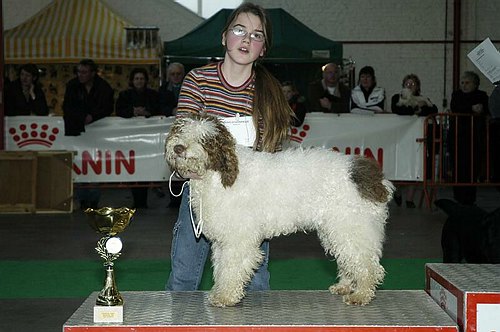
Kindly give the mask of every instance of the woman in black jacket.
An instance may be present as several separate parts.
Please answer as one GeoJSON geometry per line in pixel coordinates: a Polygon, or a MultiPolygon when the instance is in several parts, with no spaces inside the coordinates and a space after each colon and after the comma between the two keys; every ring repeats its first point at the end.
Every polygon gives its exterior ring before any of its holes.
{"type": "Polygon", "coordinates": [[[136,116],[143,116],[148,117],[160,114],[160,110],[159,95],[157,91],[149,88],[147,86],[149,79],[147,71],[142,68],[134,68],[129,75],[129,89],[121,92],[120,93],[117,100],[115,110],[117,116],[128,118],[136,116]]]}
{"type": "Polygon", "coordinates": [[[5,114],[6,116],[27,115],[49,115],[49,110],[46,101],[45,95],[38,83],[39,73],[37,66],[33,64],[23,64],[19,70],[19,78],[6,86],[5,114]]]}
{"type": "Polygon", "coordinates": [[[296,127],[300,127],[303,123],[307,112],[305,101],[305,97],[301,96],[298,91],[295,85],[290,81],[286,81],[282,83],[282,89],[291,109],[292,109],[296,117],[292,121],[292,125],[296,127]]]}

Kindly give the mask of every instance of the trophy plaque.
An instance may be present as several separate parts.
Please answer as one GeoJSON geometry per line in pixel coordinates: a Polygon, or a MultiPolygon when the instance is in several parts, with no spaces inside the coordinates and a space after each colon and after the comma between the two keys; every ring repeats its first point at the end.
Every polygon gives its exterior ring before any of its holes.
{"type": "Polygon", "coordinates": [[[123,299],[116,286],[114,271],[114,261],[121,255],[122,243],[120,238],[115,235],[124,231],[131,221],[136,210],[124,207],[120,208],[103,207],[99,209],[88,208],[85,211],[89,225],[97,232],[103,235],[99,240],[95,249],[96,251],[104,261],[105,274],[104,287],[99,293],[94,308],[94,322],[123,322],[123,299]]]}

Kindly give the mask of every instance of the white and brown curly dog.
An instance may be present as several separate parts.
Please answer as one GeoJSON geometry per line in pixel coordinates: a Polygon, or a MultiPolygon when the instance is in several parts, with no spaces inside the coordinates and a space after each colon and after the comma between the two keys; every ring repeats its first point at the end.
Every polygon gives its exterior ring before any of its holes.
{"type": "Polygon", "coordinates": [[[202,115],[175,119],[166,140],[166,160],[172,171],[184,176],[195,173],[199,177],[190,181],[191,204],[199,223],[203,223],[202,233],[212,242],[212,259],[214,271],[214,284],[210,296],[211,303],[216,306],[234,306],[245,296],[245,288],[263,259],[260,247],[263,240],[300,231],[316,231],[326,253],[336,258],[338,269],[338,283],[329,286],[330,293],[343,295],[344,302],[348,304],[367,305],[375,296],[376,287],[382,283],[385,271],[380,262],[385,234],[385,226],[388,215],[388,203],[391,199],[394,188],[391,182],[385,179],[377,163],[367,158],[350,156],[320,148],[292,149],[276,153],[255,152],[248,148],[236,145],[233,137],[219,119],[208,115],[202,115]]]}
{"type": "Polygon", "coordinates": [[[419,107],[425,106],[432,107],[433,105],[429,98],[423,96],[417,95],[419,96],[413,95],[412,91],[406,88],[404,88],[401,92],[399,101],[398,101],[396,105],[399,106],[406,106],[414,108],[419,107]]]}

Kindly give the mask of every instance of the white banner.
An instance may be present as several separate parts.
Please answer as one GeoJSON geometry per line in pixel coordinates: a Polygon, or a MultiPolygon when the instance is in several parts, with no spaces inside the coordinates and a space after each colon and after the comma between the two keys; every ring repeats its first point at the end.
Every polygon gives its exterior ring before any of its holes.
{"type": "Polygon", "coordinates": [[[309,113],[302,127],[293,129],[292,141],[305,146],[314,146],[337,150],[346,154],[364,155],[373,158],[379,162],[387,178],[399,181],[423,181],[423,143],[418,143],[417,139],[422,138],[424,118],[420,118],[416,116],[402,116],[391,114],[370,115],[309,113]]]}
{"type": "MultiPolygon", "coordinates": [[[[79,136],[64,136],[64,123],[62,117],[18,116],[5,118],[5,134],[6,150],[11,151],[42,150],[66,150],[75,152],[73,166],[74,182],[158,182],[167,181],[170,173],[164,159],[164,142],[173,118],[159,117],[143,118],[139,117],[127,119],[116,117],[108,117],[86,126],[86,131],[79,136]]],[[[422,181],[423,143],[417,143],[417,139],[423,137],[423,119],[412,116],[384,115],[367,116],[351,114],[332,114],[310,113],[301,127],[293,128],[291,146],[314,146],[338,150],[347,154],[362,154],[373,158],[379,162],[388,179],[400,181],[422,181]]]]}

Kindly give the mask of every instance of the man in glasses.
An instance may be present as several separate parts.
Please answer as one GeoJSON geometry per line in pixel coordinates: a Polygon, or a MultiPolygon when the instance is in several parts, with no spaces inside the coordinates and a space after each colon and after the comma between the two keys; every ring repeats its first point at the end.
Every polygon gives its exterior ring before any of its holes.
{"type": "Polygon", "coordinates": [[[71,80],[67,83],[66,88],[63,105],[63,115],[65,126],[65,136],[78,136],[85,131],[85,126],[107,116],[111,115],[114,109],[114,92],[108,82],[107,82],[97,74],[97,66],[93,60],[89,59],[82,59],[77,68],[76,77],[71,80]]]}

